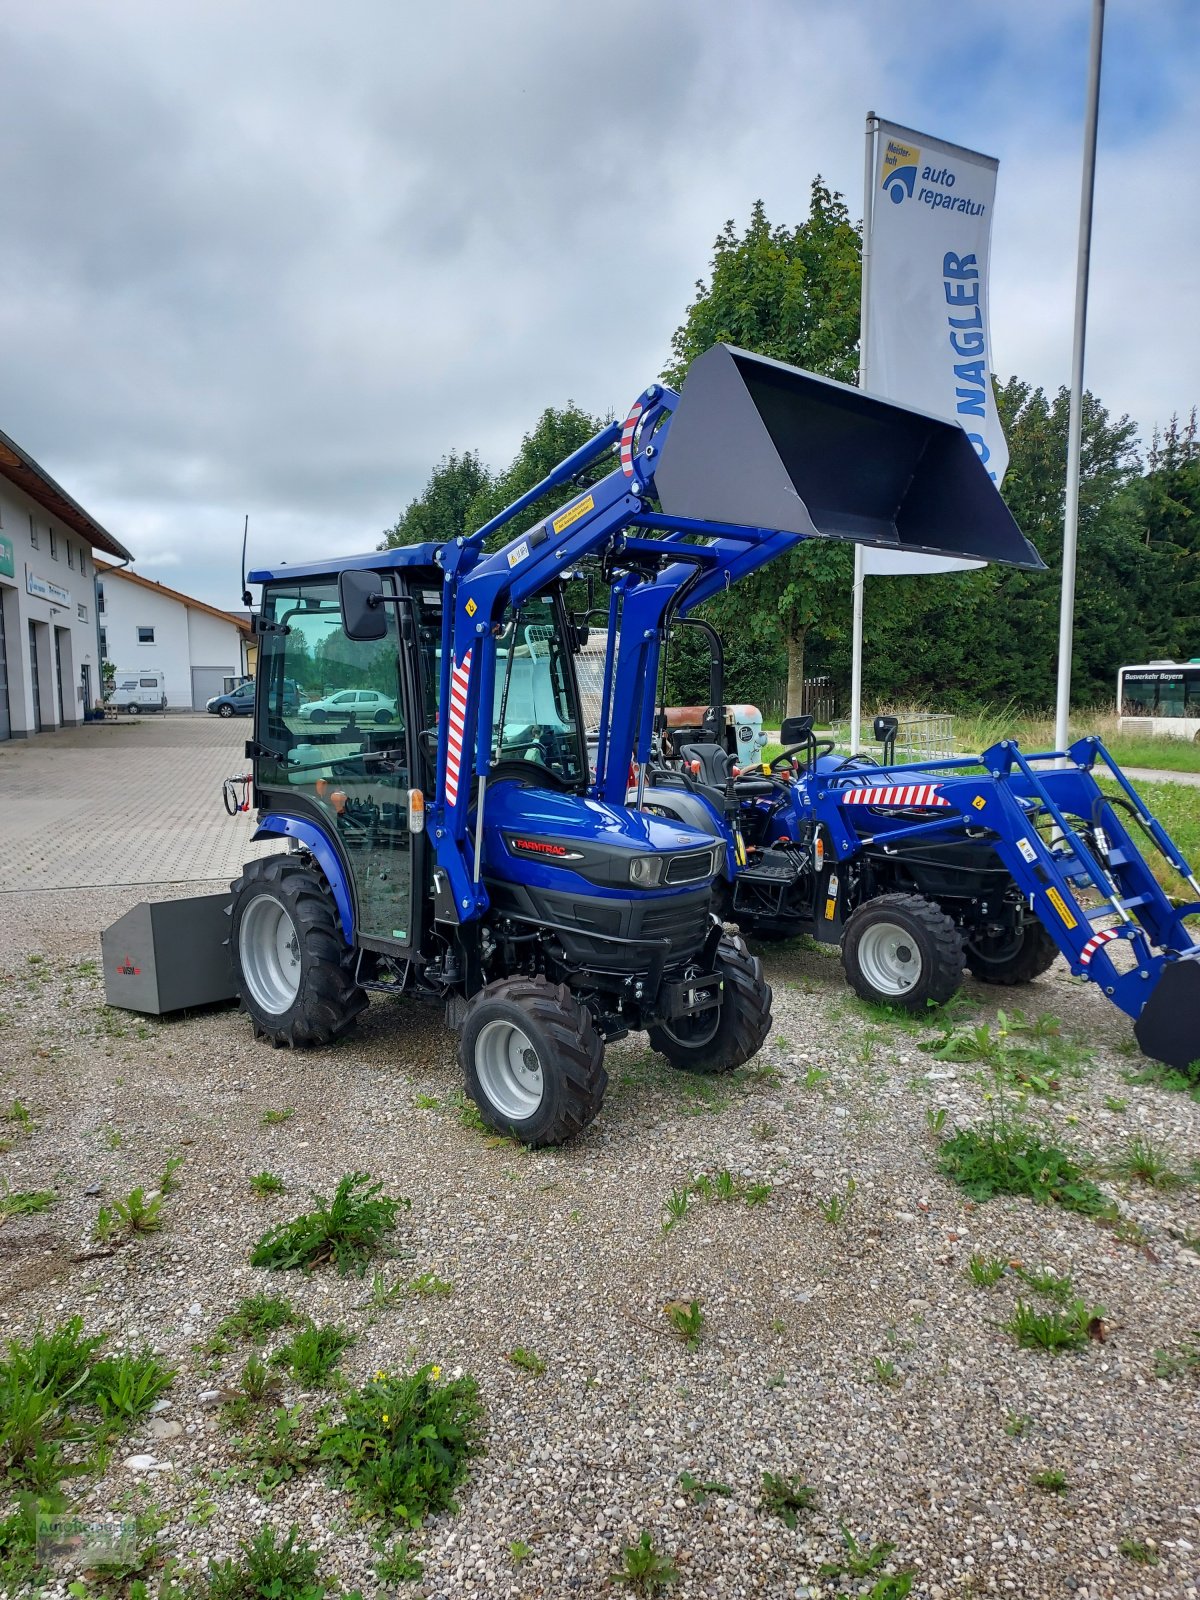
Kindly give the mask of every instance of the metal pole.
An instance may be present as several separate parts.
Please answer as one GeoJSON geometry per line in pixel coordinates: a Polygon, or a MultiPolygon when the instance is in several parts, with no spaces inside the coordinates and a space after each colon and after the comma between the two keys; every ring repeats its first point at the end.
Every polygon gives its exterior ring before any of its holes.
{"type": "Polygon", "coordinates": [[[1068,743],[1072,661],[1081,448],[1082,407],[1086,322],[1104,12],[1104,0],[1093,0],[1080,214],[1065,507],[1055,730],[1056,749],[1063,750],[1068,743]]]}
{"type": "MultiPolygon", "coordinates": [[[[878,125],[875,113],[871,111],[866,117],[864,171],[864,204],[861,283],[859,388],[865,389],[867,384],[868,303],[871,245],[875,141],[878,125]]],[[[852,668],[850,738],[851,754],[858,754],[861,746],[862,666],[864,632],[865,547],[857,542],[854,548],[854,566],[852,616],[852,668]]]]}

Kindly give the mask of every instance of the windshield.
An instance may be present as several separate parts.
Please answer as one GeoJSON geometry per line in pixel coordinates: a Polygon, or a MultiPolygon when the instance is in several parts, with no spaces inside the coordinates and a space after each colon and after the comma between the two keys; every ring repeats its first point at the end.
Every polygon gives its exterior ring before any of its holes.
{"type": "Polygon", "coordinates": [[[492,754],[493,764],[519,762],[529,765],[532,780],[537,772],[548,772],[564,782],[577,783],[588,775],[580,731],[574,679],[561,611],[552,592],[527,599],[517,611],[506,610],[496,644],[496,668],[493,707],[492,754]]]}

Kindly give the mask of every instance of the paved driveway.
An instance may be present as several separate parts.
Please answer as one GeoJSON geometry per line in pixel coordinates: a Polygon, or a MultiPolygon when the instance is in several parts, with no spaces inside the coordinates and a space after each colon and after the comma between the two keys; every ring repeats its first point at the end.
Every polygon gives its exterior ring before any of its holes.
{"type": "Polygon", "coordinates": [[[0,892],[114,885],[164,884],[231,879],[249,857],[278,849],[277,843],[250,844],[251,814],[229,818],[220,797],[222,778],[248,770],[243,751],[250,719],[221,720],[202,714],[177,714],[87,726],[0,745],[0,892]]]}

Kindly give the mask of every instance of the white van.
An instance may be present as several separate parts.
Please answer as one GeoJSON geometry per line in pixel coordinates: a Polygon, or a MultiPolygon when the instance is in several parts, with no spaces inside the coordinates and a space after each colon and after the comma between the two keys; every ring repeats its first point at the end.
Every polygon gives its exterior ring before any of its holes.
{"type": "Polygon", "coordinates": [[[139,669],[135,671],[118,670],[115,674],[113,689],[105,695],[105,706],[130,715],[152,712],[165,712],[167,705],[164,672],[154,669],[139,669]]]}

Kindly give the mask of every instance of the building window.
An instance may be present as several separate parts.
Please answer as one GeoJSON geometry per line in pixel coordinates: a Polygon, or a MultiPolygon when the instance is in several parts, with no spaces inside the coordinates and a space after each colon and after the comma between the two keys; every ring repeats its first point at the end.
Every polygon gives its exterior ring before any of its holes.
{"type": "Polygon", "coordinates": [[[154,627],[139,626],[137,629],[137,642],[140,644],[154,644],[155,640],[155,632],[154,627]]]}
{"type": "Polygon", "coordinates": [[[98,615],[105,615],[104,586],[102,580],[97,580],[96,585],[96,591],[98,611],[98,615]]]}
{"type": "Polygon", "coordinates": [[[67,564],[69,568],[74,569],[74,549],[69,539],[66,543],[67,564]]]}
{"type": "Polygon", "coordinates": [[[29,517],[30,537],[31,548],[35,549],[39,549],[39,537],[37,528],[32,512],[29,517]]]}
{"type": "Polygon", "coordinates": [[[81,603],[77,603],[77,616],[79,621],[86,623],[88,619],[87,608],[85,604],[81,603]]]}
{"type": "Polygon", "coordinates": [[[79,553],[80,569],[81,575],[87,577],[87,556],[86,551],[81,548],[79,553]]]}
{"type": "Polygon", "coordinates": [[[57,539],[53,528],[48,528],[49,538],[49,547],[52,560],[58,561],[57,539]]]}
{"type": "Polygon", "coordinates": [[[106,629],[103,627],[99,627],[99,648],[102,662],[108,658],[107,646],[106,629]]]}

